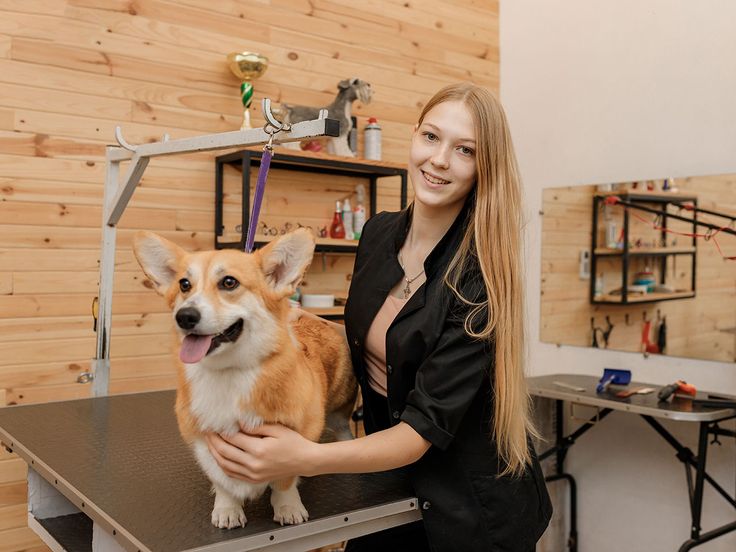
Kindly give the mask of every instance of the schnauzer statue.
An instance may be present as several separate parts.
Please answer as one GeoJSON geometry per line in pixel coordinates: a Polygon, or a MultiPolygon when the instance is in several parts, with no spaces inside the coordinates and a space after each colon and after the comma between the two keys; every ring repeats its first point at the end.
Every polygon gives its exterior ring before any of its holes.
{"type": "Polygon", "coordinates": [[[279,111],[284,123],[294,123],[318,118],[320,109],[327,109],[329,118],[339,120],[340,124],[340,133],[338,137],[331,138],[328,142],[328,152],[336,155],[354,157],[355,153],[350,148],[348,139],[352,126],[351,116],[352,102],[357,99],[364,104],[370,103],[372,91],[369,83],[357,78],[344,79],[338,83],[338,93],[334,101],[329,105],[323,108],[285,104],[281,103],[279,111]]]}

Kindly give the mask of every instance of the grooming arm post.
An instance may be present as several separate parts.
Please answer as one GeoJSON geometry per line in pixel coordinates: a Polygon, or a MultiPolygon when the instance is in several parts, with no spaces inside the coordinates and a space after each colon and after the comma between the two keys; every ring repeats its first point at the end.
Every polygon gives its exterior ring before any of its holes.
{"type": "MultiPolygon", "coordinates": [[[[272,116],[269,99],[263,99],[262,104],[264,116],[270,127],[278,126],[278,137],[263,128],[229,132],[169,141],[168,134],[159,142],[132,146],[123,138],[120,128],[116,128],[115,135],[120,146],[108,146],[106,150],[106,173],[103,206],[102,241],[100,265],[99,304],[97,331],[96,356],[92,364],[93,396],[108,395],[110,364],[110,336],[113,281],[116,246],[116,227],[149,162],[152,157],[258,145],[271,141],[276,144],[298,141],[303,139],[324,136],[337,137],[339,133],[339,121],[327,118],[327,110],[321,110],[318,119],[296,123],[287,128],[272,116]],[[120,164],[123,160],[131,162],[123,181],[119,182],[120,164]]],[[[79,382],[88,381],[81,373],[79,382]]]]}
{"type": "Polygon", "coordinates": [[[120,161],[114,160],[114,154],[119,148],[108,145],[106,153],[106,174],[104,190],[102,236],[99,285],[96,354],[93,364],[93,396],[104,396],[108,394],[110,365],[110,343],[111,311],[116,245],[116,225],[106,224],[107,214],[115,204],[119,186],[120,161]]]}

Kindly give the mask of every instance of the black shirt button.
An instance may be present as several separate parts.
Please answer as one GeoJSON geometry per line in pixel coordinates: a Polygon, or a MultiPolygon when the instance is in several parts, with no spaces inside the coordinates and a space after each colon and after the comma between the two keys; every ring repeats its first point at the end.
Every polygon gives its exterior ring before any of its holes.
{"type": "Polygon", "coordinates": [[[359,342],[358,338],[354,338],[353,340],[353,344],[357,347],[359,347],[359,342]]]}
{"type": "Polygon", "coordinates": [[[394,419],[399,419],[400,417],[400,412],[398,411],[393,411],[392,415],[394,419]]]}
{"type": "Polygon", "coordinates": [[[431,503],[428,501],[424,501],[422,504],[422,509],[425,510],[429,510],[431,507],[431,503]]]}
{"type": "Polygon", "coordinates": [[[387,365],[387,374],[390,375],[393,373],[393,367],[391,365],[387,365]]]}

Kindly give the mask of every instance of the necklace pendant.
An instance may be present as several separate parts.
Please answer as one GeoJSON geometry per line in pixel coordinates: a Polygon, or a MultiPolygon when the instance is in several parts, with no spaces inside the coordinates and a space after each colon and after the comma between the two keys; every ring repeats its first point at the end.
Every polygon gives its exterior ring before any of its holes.
{"type": "Polygon", "coordinates": [[[406,286],[405,286],[403,291],[404,297],[404,299],[407,299],[410,295],[411,294],[410,285],[408,280],[406,280],[406,286]]]}

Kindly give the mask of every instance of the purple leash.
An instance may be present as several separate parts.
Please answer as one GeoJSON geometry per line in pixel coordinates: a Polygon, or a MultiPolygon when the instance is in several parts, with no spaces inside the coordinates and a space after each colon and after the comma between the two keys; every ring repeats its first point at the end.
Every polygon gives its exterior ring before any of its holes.
{"type": "Polygon", "coordinates": [[[254,197],[253,206],[250,218],[245,248],[245,252],[250,253],[253,251],[255,236],[263,197],[265,190],[266,181],[273,153],[272,152],[271,141],[264,148],[261,160],[254,197]]]}

